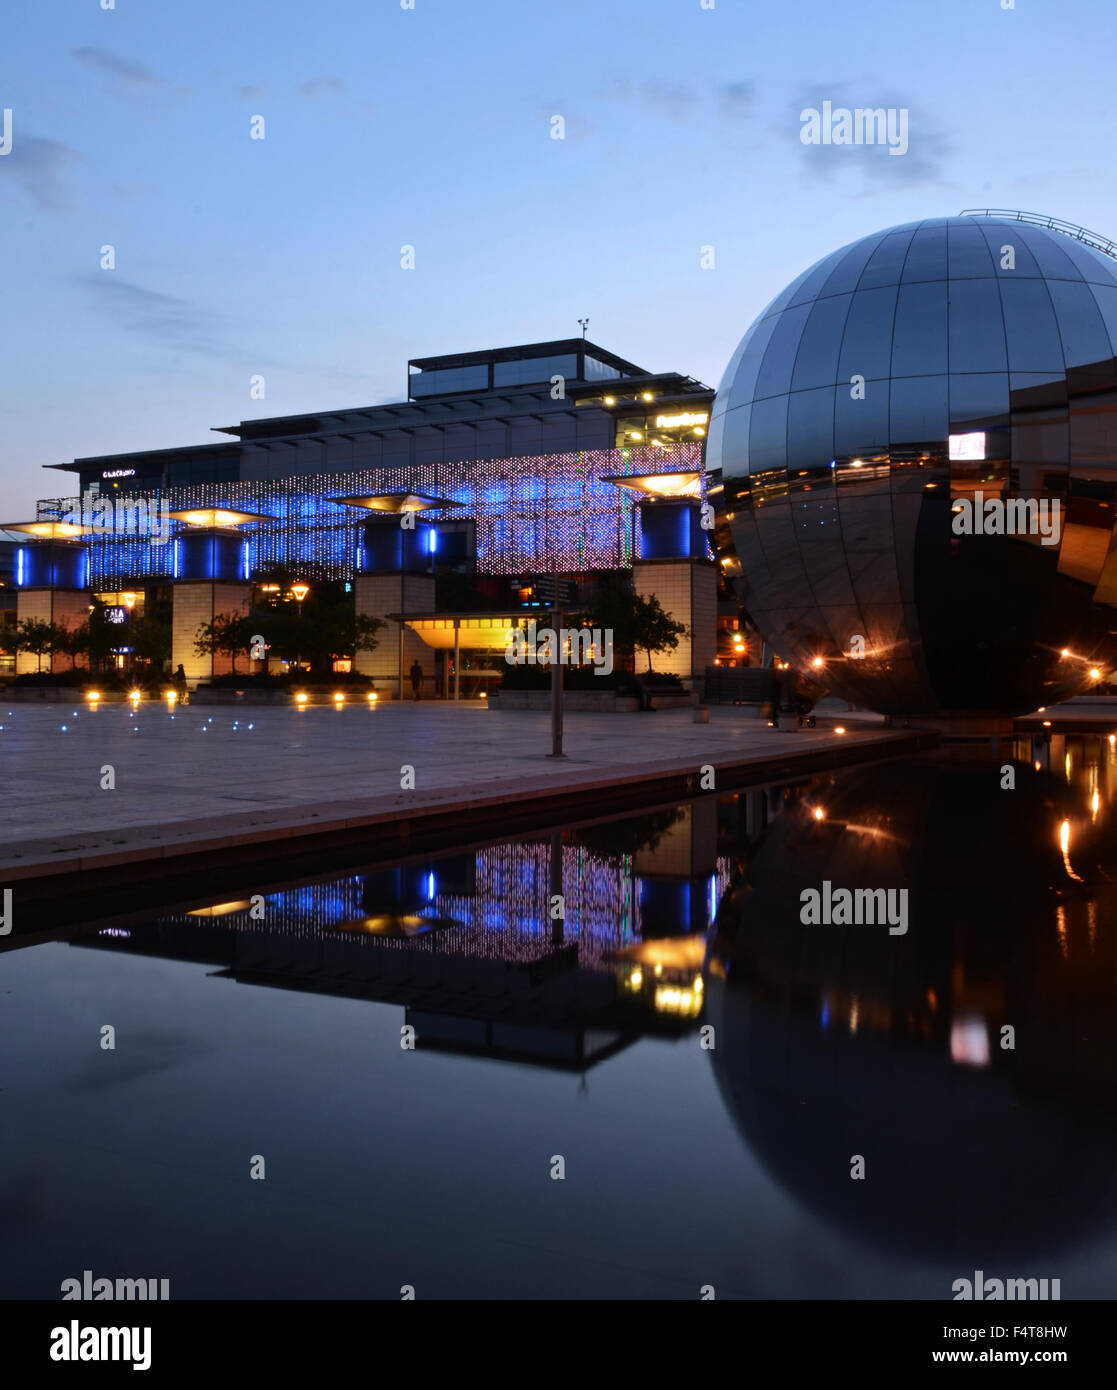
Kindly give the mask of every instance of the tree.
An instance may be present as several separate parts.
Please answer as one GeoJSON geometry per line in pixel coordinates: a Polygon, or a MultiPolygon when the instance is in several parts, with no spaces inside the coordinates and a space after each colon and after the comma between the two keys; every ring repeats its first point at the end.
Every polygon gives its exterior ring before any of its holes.
{"type": "Polygon", "coordinates": [[[172,658],[172,605],[170,599],[150,600],[145,606],[143,616],[133,622],[130,635],[132,641],[134,657],[160,668],[172,658]]]}
{"type": "Polygon", "coordinates": [[[120,641],[120,626],[108,620],[108,606],[100,599],[93,597],[88,622],[88,651],[91,669],[99,671],[103,662],[107,661],[120,641]]]}
{"type": "Polygon", "coordinates": [[[614,649],[634,654],[637,648],[645,650],[648,657],[648,673],[652,672],[652,653],[677,649],[679,637],[687,632],[686,625],[671,618],[663,609],[654,595],[638,595],[623,577],[613,576],[600,586],[590,604],[589,625],[613,632],[614,649]]]}
{"type": "Polygon", "coordinates": [[[247,621],[251,634],[263,635],[270,654],[288,660],[303,659],[309,661],[312,672],[329,674],[333,659],[375,649],[378,644],[378,633],[386,625],[383,619],[355,613],[353,600],[343,598],[339,601],[305,601],[301,611],[290,612],[290,605],[255,610],[247,621]]]}
{"type": "Polygon", "coordinates": [[[358,651],[372,651],[378,646],[379,640],[377,634],[387,625],[385,620],[365,614],[354,614],[353,633],[351,646],[354,657],[358,651]]]}
{"type": "Polygon", "coordinates": [[[212,622],[200,624],[195,639],[195,650],[198,655],[211,657],[216,653],[230,655],[232,672],[236,674],[236,656],[249,650],[253,633],[251,619],[247,616],[235,613],[215,614],[212,622]]]}
{"type": "Polygon", "coordinates": [[[88,620],[74,627],[63,627],[59,629],[59,638],[53,650],[67,654],[70,658],[70,670],[75,671],[77,657],[88,652],[90,647],[90,624],[88,620]]]}
{"type": "Polygon", "coordinates": [[[671,618],[662,608],[655,595],[637,595],[638,604],[635,621],[635,645],[645,650],[648,658],[648,673],[652,672],[652,653],[677,649],[680,637],[689,633],[686,625],[671,618]]]}
{"type": "Polygon", "coordinates": [[[54,623],[35,618],[22,620],[18,625],[18,649],[36,655],[38,659],[37,671],[41,673],[42,656],[46,653],[53,652],[64,640],[63,631],[54,623]]]}
{"type": "Polygon", "coordinates": [[[17,625],[13,622],[9,624],[4,619],[4,615],[0,613],[0,651],[13,658],[17,655],[19,648],[19,634],[17,625]]]}

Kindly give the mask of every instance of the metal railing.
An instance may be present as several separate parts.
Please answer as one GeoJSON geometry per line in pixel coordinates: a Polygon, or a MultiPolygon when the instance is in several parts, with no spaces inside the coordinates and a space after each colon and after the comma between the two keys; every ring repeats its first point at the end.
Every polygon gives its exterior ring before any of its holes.
{"type": "Polygon", "coordinates": [[[1054,217],[1012,209],[965,209],[959,216],[990,217],[1002,217],[1048,228],[1069,236],[1112,258],[1117,260],[1117,242],[1085,228],[1054,217]]]}

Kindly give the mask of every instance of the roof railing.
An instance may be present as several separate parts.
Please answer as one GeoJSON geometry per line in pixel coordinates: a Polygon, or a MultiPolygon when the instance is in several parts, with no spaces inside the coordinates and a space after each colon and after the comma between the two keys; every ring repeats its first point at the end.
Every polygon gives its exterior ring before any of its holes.
{"type": "Polygon", "coordinates": [[[1112,258],[1117,260],[1117,242],[1075,224],[1041,214],[1009,209],[965,209],[959,216],[990,217],[1002,217],[1048,228],[1069,236],[1112,258]]]}

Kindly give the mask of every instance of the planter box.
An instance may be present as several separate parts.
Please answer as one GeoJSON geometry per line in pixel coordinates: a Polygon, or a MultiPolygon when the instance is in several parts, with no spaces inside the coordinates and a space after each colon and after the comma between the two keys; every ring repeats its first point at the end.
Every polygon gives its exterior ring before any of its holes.
{"type": "MultiPolygon", "coordinates": [[[[288,705],[294,703],[293,696],[286,690],[276,689],[228,688],[200,686],[189,695],[189,703],[203,705],[288,705]]],[[[307,703],[320,703],[324,701],[312,694],[307,703]]]]}
{"type": "Polygon", "coordinates": [[[0,693],[0,701],[6,701],[10,703],[38,702],[60,704],[72,704],[84,700],[81,690],[75,687],[55,687],[13,686],[0,693]]]}

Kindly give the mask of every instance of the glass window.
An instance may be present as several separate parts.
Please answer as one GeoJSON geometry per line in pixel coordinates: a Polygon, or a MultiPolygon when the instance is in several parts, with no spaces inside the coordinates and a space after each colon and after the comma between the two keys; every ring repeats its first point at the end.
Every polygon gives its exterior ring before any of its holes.
{"type": "Polygon", "coordinates": [[[1046,277],[1080,281],[1082,277],[1077,267],[1061,245],[1065,240],[1069,244],[1069,240],[1064,234],[1029,225],[1022,224],[1023,241],[1031,250],[1042,273],[1046,277]]]}
{"type": "Polygon", "coordinates": [[[1006,372],[994,373],[966,374],[952,373],[949,378],[949,401],[951,432],[965,432],[966,426],[973,425],[975,429],[981,426],[994,424],[1009,412],[1009,380],[1006,372]]]}
{"type": "Polygon", "coordinates": [[[763,311],[762,317],[767,318],[778,313],[789,304],[793,297],[811,274],[815,267],[813,265],[803,272],[783,290],[773,298],[763,311]]]}
{"type": "Polygon", "coordinates": [[[950,288],[949,333],[949,364],[952,373],[983,373],[1007,371],[1005,335],[1000,293],[996,280],[974,278],[952,282],[950,288]]]}
{"type": "Polygon", "coordinates": [[[889,442],[889,383],[887,379],[871,379],[866,381],[864,399],[858,400],[852,399],[849,386],[839,385],[835,393],[835,456],[845,455],[856,456],[879,449],[887,449],[889,442]]]}
{"type": "Polygon", "coordinates": [[[533,358],[493,364],[493,382],[495,387],[535,384],[548,382],[555,374],[570,380],[576,379],[577,359],[574,354],[533,358]]]}
{"type": "Polygon", "coordinates": [[[820,291],[820,296],[828,296],[851,291],[857,288],[858,282],[865,267],[879,243],[879,235],[873,235],[862,239],[845,250],[820,291]]]}
{"type": "Polygon", "coordinates": [[[903,283],[942,280],[947,279],[947,240],[946,227],[923,227],[915,233],[909,248],[902,272],[903,283]]]}
{"type": "Polygon", "coordinates": [[[1098,306],[1107,330],[1113,355],[1117,356],[1117,286],[1105,286],[1091,283],[1090,290],[1093,297],[1098,306]]]}
{"type": "Polygon", "coordinates": [[[616,422],[615,448],[644,447],[648,442],[644,417],[640,415],[619,418],[616,422]]]}
{"type": "Polygon", "coordinates": [[[617,368],[609,366],[587,354],[584,358],[584,379],[589,382],[605,380],[612,380],[620,378],[621,372],[617,368]]]}
{"type": "MultiPolygon", "coordinates": [[[[749,439],[750,434],[751,406],[743,405],[728,412],[722,419],[723,431],[721,449],[721,459],[724,476],[743,475],[750,470],[749,439]]],[[[707,453],[713,446],[711,441],[707,453]]]]}
{"type": "Polygon", "coordinates": [[[834,457],[834,387],[791,393],[787,416],[787,457],[789,470],[827,468],[834,457]]]}
{"type": "Polygon", "coordinates": [[[788,396],[784,395],[757,401],[752,406],[749,441],[749,467],[752,474],[771,469],[784,468],[786,464],[786,448],[788,396]]]}
{"type": "Polygon", "coordinates": [[[1054,308],[1067,367],[1083,366],[1108,360],[1112,355],[1108,334],[1095,298],[1086,284],[1054,279],[1047,283],[1054,308]]]}
{"type": "Polygon", "coordinates": [[[823,286],[830,277],[839,262],[844,256],[844,251],[838,251],[827,256],[813,266],[802,280],[795,292],[788,301],[789,307],[813,301],[819,294],[823,286]]]}
{"type": "Polygon", "coordinates": [[[736,376],[730,385],[728,401],[729,408],[751,402],[757,393],[756,388],[759,371],[763,358],[779,320],[778,315],[762,319],[746,336],[740,361],[736,376]]]}
{"type": "Polygon", "coordinates": [[[995,271],[1000,276],[1038,278],[1041,273],[1031,252],[1025,242],[1017,233],[1020,223],[1015,221],[994,221],[979,219],[974,224],[980,229],[986,242],[995,271]],[[1001,262],[1007,247],[1011,247],[1013,252],[1013,269],[1002,268],[1001,262]]]}
{"type": "Polygon", "coordinates": [[[1093,283],[1108,284],[1117,284],[1117,263],[1103,254],[1070,237],[1066,237],[1061,245],[1063,252],[1072,260],[1084,279],[1093,283]]]}
{"type": "Polygon", "coordinates": [[[896,231],[883,237],[869,261],[859,281],[858,288],[862,290],[898,284],[907,252],[914,234],[914,228],[896,231]]]}
{"type": "Polygon", "coordinates": [[[890,413],[891,421],[891,443],[898,444],[945,441],[949,433],[947,390],[948,378],[943,376],[895,379],[891,383],[890,413]]]}
{"type": "Polygon", "coordinates": [[[772,396],[785,393],[789,390],[795,357],[803,329],[810,312],[810,305],[802,305],[785,310],[778,318],[758,373],[756,389],[757,397],[772,396]]]}
{"type": "Polygon", "coordinates": [[[479,364],[464,367],[412,373],[409,380],[409,395],[413,398],[460,391],[483,390],[488,389],[488,364],[479,364]]]}
{"type": "Polygon", "coordinates": [[[991,251],[980,226],[975,221],[973,225],[948,227],[948,266],[951,280],[978,277],[984,278],[995,274],[996,268],[991,251]]]}
{"type": "Polygon", "coordinates": [[[947,285],[945,281],[901,285],[898,295],[892,357],[892,376],[936,375],[947,372],[947,285]]]}
{"type": "Polygon", "coordinates": [[[1026,279],[1014,281],[1005,276],[1000,282],[1007,338],[1010,370],[1028,372],[1065,369],[1061,340],[1047,287],[1043,281],[1026,279]]]}
{"type": "Polygon", "coordinates": [[[885,377],[890,373],[893,326],[898,289],[895,285],[876,289],[859,291],[855,294],[847,317],[839,364],[838,381],[848,383],[853,374],[860,374],[867,379],[885,377]]]}
{"type": "Polygon", "coordinates": [[[793,391],[833,385],[836,379],[837,365],[844,326],[852,296],[845,294],[829,298],[816,300],[813,304],[798,347],[792,379],[793,391]]]}

